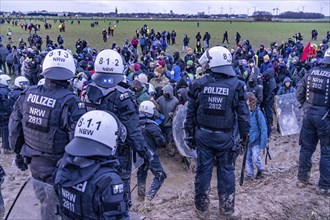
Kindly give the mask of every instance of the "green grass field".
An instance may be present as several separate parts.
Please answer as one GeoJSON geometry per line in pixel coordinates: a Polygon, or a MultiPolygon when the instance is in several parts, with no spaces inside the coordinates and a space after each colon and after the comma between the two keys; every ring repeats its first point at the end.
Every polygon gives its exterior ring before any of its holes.
{"type": "MultiPolygon", "coordinates": [[[[267,48],[272,41],[280,42],[285,41],[296,33],[300,32],[304,37],[304,43],[309,42],[312,29],[317,29],[319,33],[317,41],[312,43],[320,44],[325,37],[326,31],[330,30],[330,25],[328,22],[322,23],[317,22],[313,23],[259,22],[220,22],[200,21],[200,27],[197,28],[196,21],[175,21],[131,20],[127,21],[121,20],[118,25],[114,33],[114,37],[110,38],[107,43],[103,42],[101,33],[103,28],[107,29],[109,25],[109,21],[114,22],[114,20],[110,20],[105,21],[99,19],[99,25],[91,29],[90,24],[91,20],[82,20],[79,26],[76,21],[72,26],[68,20],[65,33],[60,33],[58,28],[59,22],[54,25],[53,20],[48,20],[53,26],[51,30],[45,30],[42,21],[36,21],[32,20],[32,23],[41,23],[41,31],[37,33],[40,34],[45,42],[45,36],[48,34],[55,43],[59,33],[64,37],[64,43],[65,47],[75,51],[75,43],[78,38],[85,39],[89,41],[91,48],[96,48],[98,49],[111,47],[112,43],[115,42],[121,47],[126,37],[131,39],[135,34],[135,30],[140,28],[145,24],[159,32],[165,30],[170,31],[175,30],[177,33],[177,44],[168,46],[168,52],[181,51],[184,33],[190,37],[190,46],[194,49],[196,41],[195,37],[198,31],[203,36],[207,30],[211,35],[211,45],[221,45],[224,31],[228,30],[230,44],[226,46],[229,48],[235,47],[235,35],[237,31],[241,34],[242,40],[249,39],[254,48],[257,49],[260,43],[264,43],[267,48]]],[[[12,31],[13,44],[17,45],[20,37],[26,40],[29,35],[28,31],[22,30],[19,26],[15,27],[8,24],[0,25],[0,34],[6,37],[2,44],[6,45],[8,42],[6,35],[8,26],[12,31]]],[[[46,47],[44,43],[43,48],[46,47]]]]}

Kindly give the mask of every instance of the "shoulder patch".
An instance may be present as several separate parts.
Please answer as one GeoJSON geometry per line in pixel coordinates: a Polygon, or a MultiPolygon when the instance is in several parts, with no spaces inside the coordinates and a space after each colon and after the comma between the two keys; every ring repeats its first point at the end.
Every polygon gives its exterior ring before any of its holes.
{"type": "Polygon", "coordinates": [[[130,96],[129,92],[125,92],[121,94],[120,95],[119,97],[120,99],[122,101],[130,97],[130,96]]]}
{"type": "Polygon", "coordinates": [[[78,109],[85,109],[86,107],[84,102],[78,102],[78,109]]]}

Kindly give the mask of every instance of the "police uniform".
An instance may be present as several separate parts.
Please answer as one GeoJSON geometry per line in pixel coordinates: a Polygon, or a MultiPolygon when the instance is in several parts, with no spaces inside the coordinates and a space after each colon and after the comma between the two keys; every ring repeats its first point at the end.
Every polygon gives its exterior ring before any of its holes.
{"type": "Polygon", "coordinates": [[[127,143],[122,143],[118,146],[117,155],[120,165],[119,172],[121,177],[125,183],[125,190],[127,199],[130,200],[130,181],[132,162],[132,154],[131,150],[138,152],[140,156],[144,157],[146,150],[146,144],[139,126],[139,118],[137,106],[134,96],[127,84],[122,82],[115,86],[107,89],[97,86],[94,81],[85,88],[82,99],[85,103],[87,110],[107,110],[114,113],[125,126],[128,134],[127,143]]]}
{"type": "Polygon", "coordinates": [[[312,156],[316,149],[319,140],[321,148],[320,169],[320,178],[318,184],[320,189],[330,192],[330,116],[329,112],[330,106],[330,49],[328,49],[323,60],[320,61],[321,65],[313,69],[307,74],[304,77],[299,85],[298,85],[296,93],[298,101],[303,105],[304,114],[302,127],[300,135],[300,144],[301,146],[299,159],[298,178],[298,187],[300,183],[305,184],[309,181],[312,164],[312,156]]]}
{"type": "Polygon", "coordinates": [[[207,62],[211,71],[211,75],[206,75],[194,81],[190,86],[188,94],[189,98],[187,115],[185,125],[186,134],[190,137],[194,136],[196,142],[197,154],[197,166],[195,180],[195,205],[197,213],[206,213],[209,203],[208,194],[210,190],[210,183],[215,159],[217,163],[217,172],[218,190],[220,213],[225,214],[231,214],[234,212],[235,192],[235,163],[231,153],[234,146],[234,129],[237,119],[241,138],[246,136],[249,132],[249,111],[246,102],[246,93],[244,90],[245,83],[236,78],[235,73],[231,66],[231,56],[229,51],[222,47],[215,47],[206,51],[199,61],[203,66],[205,56],[207,56],[207,62]],[[215,57],[224,57],[223,60],[217,61],[215,57]],[[216,62],[210,64],[210,60],[216,62]],[[223,64],[220,69],[217,67],[223,64]]]}
{"type": "Polygon", "coordinates": [[[123,183],[117,171],[114,167],[118,166],[118,160],[105,159],[100,163],[90,159],[86,159],[81,162],[74,161],[74,156],[66,155],[59,164],[59,168],[56,173],[54,186],[59,197],[60,211],[62,219],[129,219],[122,213],[125,213],[128,207],[124,201],[123,183]]]}
{"type": "Polygon", "coordinates": [[[128,212],[128,206],[124,198],[124,184],[120,177],[116,168],[119,166],[118,160],[114,157],[119,140],[124,141],[127,137],[126,132],[126,128],[122,125],[114,114],[110,112],[96,110],[85,113],[78,121],[74,134],[74,138],[66,145],[65,150],[66,153],[59,163],[58,169],[54,175],[55,179],[54,187],[59,197],[60,209],[60,214],[63,219],[129,219],[128,212]]]}
{"type": "Polygon", "coordinates": [[[8,138],[8,123],[9,117],[11,113],[11,109],[9,95],[10,91],[6,85],[0,84],[0,122],[2,137],[2,148],[6,151],[10,150],[8,138]]]}
{"type": "Polygon", "coordinates": [[[46,184],[54,184],[52,176],[58,161],[64,155],[64,148],[68,142],[72,139],[76,123],[80,116],[86,112],[84,103],[80,101],[78,97],[67,89],[68,85],[67,80],[73,77],[75,68],[73,58],[66,51],[57,49],[48,53],[43,64],[44,75],[46,79],[44,85],[39,85],[31,86],[24,90],[18,99],[15,103],[9,122],[9,139],[11,147],[17,155],[16,160],[16,165],[22,170],[27,169],[26,164],[30,164],[30,169],[32,176],[36,181],[34,183],[34,189],[37,197],[41,203],[41,214],[42,219],[56,218],[56,197],[54,191],[46,188],[46,184]],[[46,183],[45,185],[36,184],[39,181],[46,183]],[[21,160],[24,156],[25,161],[21,160]]]}
{"type": "Polygon", "coordinates": [[[145,168],[149,164],[144,164],[139,168],[137,173],[138,187],[138,195],[141,200],[146,195],[148,199],[152,200],[162,185],[167,176],[159,159],[157,151],[157,148],[166,144],[165,139],[161,130],[158,124],[153,120],[147,117],[143,114],[140,114],[140,125],[142,129],[143,134],[148,145],[153,152],[153,160],[149,166],[149,169],[145,168]],[[148,172],[150,168],[151,171],[154,176],[153,180],[151,184],[150,188],[147,193],[145,193],[146,189],[146,183],[148,172]]]}

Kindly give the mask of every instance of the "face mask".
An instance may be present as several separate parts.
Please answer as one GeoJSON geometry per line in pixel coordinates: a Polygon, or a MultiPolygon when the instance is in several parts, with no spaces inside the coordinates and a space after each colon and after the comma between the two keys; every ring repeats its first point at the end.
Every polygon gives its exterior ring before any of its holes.
{"type": "Polygon", "coordinates": [[[170,94],[168,93],[164,93],[163,96],[168,99],[170,98],[170,94]]]}
{"type": "Polygon", "coordinates": [[[254,63],[250,63],[249,66],[252,67],[254,66],[254,63]]]}

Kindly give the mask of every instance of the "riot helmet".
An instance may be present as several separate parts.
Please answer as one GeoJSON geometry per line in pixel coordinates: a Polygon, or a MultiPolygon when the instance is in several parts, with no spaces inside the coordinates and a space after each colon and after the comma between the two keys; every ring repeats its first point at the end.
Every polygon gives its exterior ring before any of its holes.
{"type": "Polygon", "coordinates": [[[74,77],[75,75],[75,68],[76,70],[75,63],[73,57],[68,51],[61,49],[56,49],[47,53],[47,54],[43,62],[43,70],[42,75],[46,78],[54,80],[68,80],[74,77]]]}
{"type": "Polygon", "coordinates": [[[143,114],[144,114],[149,117],[153,117],[155,112],[155,106],[153,102],[146,100],[148,101],[143,101],[139,106],[139,112],[143,114]]]}
{"type": "Polygon", "coordinates": [[[95,72],[92,76],[93,81],[99,86],[104,88],[108,88],[116,86],[120,82],[125,80],[124,73],[124,66],[123,61],[121,55],[117,52],[113,50],[109,49],[108,49],[101,51],[97,56],[94,65],[95,72]]]}
{"type": "Polygon", "coordinates": [[[6,74],[0,74],[0,84],[4,85],[4,86],[8,87],[10,86],[12,81],[11,77],[6,74]]]}
{"type": "Polygon", "coordinates": [[[202,56],[200,57],[199,62],[205,70],[211,69],[210,70],[215,73],[220,73],[231,76],[236,76],[236,74],[232,66],[232,56],[229,50],[224,47],[220,46],[216,46],[206,50],[202,56]]]}
{"type": "Polygon", "coordinates": [[[319,63],[324,64],[328,64],[329,66],[330,62],[330,48],[328,48],[325,53],[324,56],[324,58],[319,61],[319,63]]]}
{"type": "Polygon", "coordinates": [[[16,88],[24,89],[29,86],[30,83],[28,79],[27,78],[23,76],[21,76],[17,77],[14,81],[14,86],[18,87],[16,88]]]}
{"type": "Polygon", "coordinates": [[[127,132],[125,127],[112,112],[98,110],[94,110],[88,112],[81,116],[76,125],[74,137],[70,143],[66,145],[65,150],[67,153],[73,156],[87,157],[94,156],[106,156],[115,155],[118,142],[123,142],[126,140],[127,132]]]}

